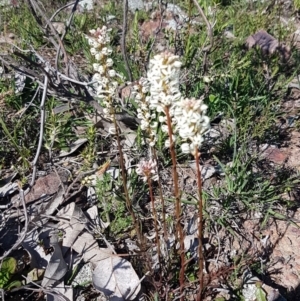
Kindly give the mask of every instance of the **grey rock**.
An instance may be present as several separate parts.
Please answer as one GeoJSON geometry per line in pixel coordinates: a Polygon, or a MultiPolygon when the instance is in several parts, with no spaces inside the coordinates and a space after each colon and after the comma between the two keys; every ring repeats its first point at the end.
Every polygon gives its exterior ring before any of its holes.
{"type": "Polygon", "coordinates": [[[131,12],[135,12],[137,10],[143,10],[144,8],[144,2],[141,0],[128,0],[128,8],[131,12]]]}

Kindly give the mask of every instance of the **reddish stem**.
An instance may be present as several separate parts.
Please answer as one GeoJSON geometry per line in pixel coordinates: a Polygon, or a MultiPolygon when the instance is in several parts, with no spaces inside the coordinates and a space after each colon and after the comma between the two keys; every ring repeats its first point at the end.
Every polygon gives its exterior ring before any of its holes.
{"type": "MultiPolygon", "coordinates": [[[[162,190],[161,182],[159,178],[158,181],[158,183],[159,193],[162,205],[162,218],[163,230],[165,242],[167,239],[167,230],[166,226],[165,209],[165,205],[164,198],[162,190]]],[[[152,149],[154,159],[156,162],[158,167],[158,159],[157,154],[155,148],[152,149]]]]}
{"type": "Polygon", "coordinates": [[[197,298],[197,301],[201,301],[202,299],[202,295],[204,287],[203,278],[204,261],[203,252],[203,210],[202,189],[202,181],[200,163],[200,153],[196,147],[195,152],[196,167],[197,173],[198,193],[199,193],[198,210],[199,223],[198,224],[198,236],[199,244],[198,248],[199,266],[199,282],[200,286],[199,291],[197,298]]]}
{"type": "Polygon", "coordinates": [[[131,215],[138,239],[140,244],[142,245],[143,240],[142,239],[139,222],[134,212],[127,187],[127,176],[125,167],[124,163],[124,159],[122,147],[121,145],[119,133],[119,129],[116,120],[114,112],[112,115],[113,117],[113,121],[116,132],[116,135],[118,148],[120,159],[120,165],[122,173],[121,173],[126,202],[126,206],[131,215]]]}
{"type": "Polygon", "coordinates": [[[151,201],[154,218],[154,223],[156,235],[156,243],[157,247],[158,259],[159,267],[160,265],[160,244],[158,232],[157,211],[156,213],[156,211],[154,202],[153,191],[152,187],[151,178],[149,175],[147,178],[147,180],[149,188],[149,192],[151,201]]]}
{"type": "Polygon", "coordinates": [[[176,206],[176,239],[179,240],[180,246],[180,251],[181,265],[179,277],[180,287],[180,300],[184,301],[184,296],[183,292],[184,288],[185,272],[185,262],[184,241],[184,237],[182,228],[180,220],[181,220],[181,205],[180,192],[178,184],[178,180],[177,165],[176,159],[175,144],[173,141],[172,135],[173,135],[171,118],[169,112],[169,107],[165,107],[165,114],[167,119],[168,133],[169,134],[170,150],[172,161],[172,173],[174,185],[174,191],[176,206]]]}

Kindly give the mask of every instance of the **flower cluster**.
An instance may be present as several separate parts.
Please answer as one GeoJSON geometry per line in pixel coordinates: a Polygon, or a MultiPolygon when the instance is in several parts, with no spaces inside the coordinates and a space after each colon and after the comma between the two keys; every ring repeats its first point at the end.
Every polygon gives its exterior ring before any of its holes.
{"type": "Polygon", "coordinates": [[[157,163],[153,160],[145,161],[147,160],[142,160],[138,165],[137,169],[136,170],[137,174],[142,177],[144,182],[146,182],[150,179],[157,182],[158,178],[157,163]]]}
{"type": "Polygon", "coordinates": [[[201,145],[204,139],[203,136],[209,127],[210,123],[210,120],[208,116],[206,116],[207,108],[202,99],[188,98],[183,98],[178,102],[176,103],[174,115],[175,124],[175,130],[182,139],[185,142],[181,144],[181,148],[183,153],[190,153],[196,156],[196,151],[201,145]]]}
{"type": "Polygon", "coordinates": [[[179,57],[169,52],[164,52],[164,53],[156,55],[150,61],[149,65],[149,69],[147,73],[147,78],[150,84],[149,95],[147,100],[149,104],[150,109],[156,110],[159,113],[165,113],[165,107],[170,107],[173,103],[177,101],[181,98],[181,94],[179,88],[179,81],[180,69],[182,64],[179,60],[179,57]]]}
{"type": "MultiPolygon", "coordinates": [[[[141,120],[141,128],[145,133],[147,137],[147,141],[150,146],[154,146],[157,140],[156,134],[159,121],[162,125],[161,129],[165,132],[168,132],[168,128],[166,124],[166,108],[168,108],[170,116],[173,116],[174,111],[173,108],[173,104],[181,98],[181,94],[179,88],[179,79],[181,63],[179,57],[169,52],[164,52],[164,53],[156,55],[150,60],[149,67],[147,74],[147,78],[140,81],[141,88],[135,90],[137,91],[135,97],[138,101],[139,107],[138,112],[138,116],[141,120]]],[[[166,144],[167,145],[169,141],[167,139],[166,144]]]]}
{"type": "Polygon", "coordinates": [[[95,58],[97,62],[93,64],[93,68],[96,73],[93,76],[92,80],[95,82],[94,87],[96,90],[96,94],[103,103],[105,107],[104,112],[105,117],[110,118],[113,111],[113,101],[115,98],[118,85],[117,77],[122,78],[113,68],[113,61],[110,57],[112,53],[112,50],[109,46],[110,40],[109,31],[104,25],[101,29],[99,28],[96,30],[90,30],[90,36],[87,37],[89,45],[91,46],[90,52],[95,58]]]}
{"type": "MultiPolygon", "coordinates": [[[[172,121],[174,134],[180,136],[183,142],[181,146],[183,152],[195,155],[195,150],[199,148],[203,141],[203,135],[207,130],[209,126],[209,119],[206,115],[207,107],[201,99],[186,99],[182,97],[179,86],[180,82],[180,69],[182,64],[179,59],[179,57],[168,52],[156,55],[150,60],[149,67],[147,74],[147,80],[143,79],[141,83],[143,88],[136,92],[135,97],[139,104],[138,116],[141,120],[141,127],[151,138],[151,146],[155,145],[155,131],[160,121],[162,130],[168,133],[169,130],[166,123],[166,107],[172,121]],[[145,97],[145,93],[149,91],[149,95],[145,97]]],[[[164,144],[169,147],[169,138],[164,144]]],[[[177,138],[173,135],[173,141],[177,138]]]]}
{"type": "Polygon", "coordinates": [[[156,136],[157,122],[154,121],[156,117],[155,113],[151,112],[148,101],[149,97],[146,96],[149,91],[150,85],[149,81],[145,78],[141,78],[133,87],[133,91],[131,93],[131,97],[134,97],[138,104],[137,112],[137,116],[141,121],[141,130],[144,132],[147,144],[148,144],[152,147],[154,146],[157,140],[156,136]]]}

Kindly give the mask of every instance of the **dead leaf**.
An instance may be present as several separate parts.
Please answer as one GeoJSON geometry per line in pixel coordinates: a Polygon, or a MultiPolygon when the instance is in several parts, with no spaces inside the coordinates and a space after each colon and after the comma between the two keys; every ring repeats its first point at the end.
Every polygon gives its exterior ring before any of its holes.
{"type": "Polygon", "coordinates": [[[58,236],[55,232],[51,237],[50,239],[50,243],[54,249],[54,251],[51,257],[45,272],[43,280],[41,285],[45,288],[54,285],[64,277],[68,270],[67,264],[64,260],[60,246],[58,242],[58,236]]]}
{"type": "Polygon", "coordinates": [[[45,254],[45,251],[43,247],[43,246],[48,243],[46,242],[48,237],[49,237],[49,231],[51,230],[44,229],[40,234],[39,232],[37,228],[26,234],[26,237],[22,243],[23,248],[29,253],[30,257],[30,264],[31,268],[43,269],[47,269],[46,268],[51,257],[51,254],[45,254]]]}
{"type": "MultiPolygon", "coordinates": [[[[58,191],[56,196],[55,196],[49,201],[48,202],[45,208],[42,208],[39,213],[40,214],[42,214],[46,216],[51,216],[63,202],[64,200],[64,192],[63,188],[60,187],[59,191],[58,191]]],[[[37,226],[38,227],[45,225],[49,219],[49,217],[43,217],[42,219],[40,215],[37,216],[32,219],[34,220],[32,220],[29,228],[32,229],[32,228],[37,226]]]]}
{"type": "MultiPolygon", "coordinates": [[[[215,167],[211,165],[203,165],[205,166],[200,166],[201,176],[202,176],[202,180],[205,180],[210,178],[217,172],[215,167]]],[[[195,161],[189,163],[189,165],[194,171],[198,170],[196,168],[197,166],[195,161]]]]}
{"type": "Polygon", "coordinates": [[[61,151],[58,157],[64,157],[69,155],[73,153],[80,147],[88,141],[88,139],[86,138],[81,138],[77,140],[70,145],[70,151],[61,151]]]}
{"type": "Polygon", "coordinates": [[[43,269],[39,269],[35,268],[33,269],[27,274],[26,281],[28,283],[40,280],[44,274],[45,270],[43,269]]]}
{"type": "Polygon", "coordinates": [[[65,207],[60,210],[57,215],[57,216],[65,219],[60,222],[60,224],[58,228],[63,230],[65,234],[64,237],[62,247],[62,253],[65,254],[73,244],[79,235],[83,230],[87,221],[87,220],[81,209],[74,203],[71,203],[65,207]]]}
{"type": "Polygon", "coordinates": [[[101,261],[112,256],[112,252],[111,251],[107,249],[99,248],[97,241],[94,238],[91,234],[87,233],[82,233],[84,234],[80,235],[74,243],[72,247],[72,249],[78,253],[78,254],[82,254],[84,262],[90,262],[95,265],[100,261],[101,261]]]}
{"type": "Polygon", "coordinates": [[[93,226],[94,227],[98,230],[100,231],[107,228],[108,227],[110,223],[106,222],[106,223],[101,219],[100,218],[98,210],[98,207],[95,205],[94,205],[86,211],[86,214],[91,221],[93,226]]]}
{"type": "Polygon", "coordinates": [[[62,300],[66,301],[70,301],[74,300],[73,293],[73,287],[69,286],[65,286],[64,281],[60,282],[55,288],[55,294],[53,294],[53,293],[54,290],[52,288],[51,293],[47,293],[47,301],[62,301],[62,300]]]}
{"type": "Polygon", "coordinates": [[[132,267],[131,263],[124,259],[117,256],[111,256],[105,259],[98,263],[93,273],[93,283],[96,289],[104,293],[111,300],[119,301],[124,300],[132,300],[136,298],[141,288],[139,279],[137,275],[132,267]]]}

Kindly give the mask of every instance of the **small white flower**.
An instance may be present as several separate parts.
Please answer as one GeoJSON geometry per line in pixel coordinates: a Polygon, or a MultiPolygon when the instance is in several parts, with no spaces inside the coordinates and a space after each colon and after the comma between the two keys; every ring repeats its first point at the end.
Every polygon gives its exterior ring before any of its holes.
{"type": "Polygon", "coordinates": [[[92,78],[92,81],[95,82],[100,82],[101,81],[101,77],[99,73],[95,73],[92,78]]]}
{"type": "Polygon", "coordinates": [[[158,122],[154,121],[154,123],[153,121],[151,125],[150,125],[152,129],[155,129],[156,130],[158,126],[158,122]]]}
{"type": "Polygon", "coordinates": [[[108,71],[108,75],[111,77],[115,77],[116,75],[116,71],[112,69],[108,71]]]}
{"type": "Polygon", "coordinates": [[[181,138],[186,142],[182,144],[182,150],[185,154],[189,152],[195,156],[195,150],[200,147],[204,140],[203,135],[209,127],[210,123],[209,117],[206,116],[207,106],[203,103],[202,99],[198,99],[192,98],[190,99],[186,98],[179,101],[174,109],[174,119],[176,124],[175,128],[181,138]],[[190,149],[190,151],[187,150],[190,149]]]}
{"type": "Polygon", "coordinates": [[[98,69],[100,65],[99,63],[94,63],[93,65],[93,69],[96,71],[98,71],[98,69]]]}
{"type": "Polygon", "coordinates": [[[189,144],[188,143],[184,143],[182,144],[181,145],[181,149],[183,153],[187,154],[191,153],[191,149],[189,144]]]}
{"type": "Polygon", "coordinates": [[[137,93],[135,97],[136,100],[139,101],[143,98],[142,94],[141,93],[137,93]]]}
{"type": "Polygon", "coordinates": [[[160,123],[165,123],[166,121],[166,116],[160,115],[158,119],[160,123]]]}
{"type": "Polygon", "coordinates": [[[108,131],[111,135],[115,135],[116,133],[116,128],[114,126],[110,126],[112,127],[109,127],[108,131]]]}
{"type": "Polygon", "coordinates": [[[101,52],[104,56],[108,56],[108,52],[109,54],[108,49],[109,48],[105,47],[103,48],[102,48],[101,52]]]}
{"type": "Polygon", "coordinates": [[[165,148],[170,148],[170,140],[168,139],[166,139],[164,144],[165,148]]]}
{"type": "Polygon", "coordinates": [[[103,57],[102,53],[98,53],[98,52],[94,54],[92,55],[94,55],[96,60],[99,61],[101,61],[103,57]]]}
{"type": "Polygon", "coordinates": [[[155,161],[153,160],[145,161],[147,160],[142,160],[137,166],[136,170],[137,174],[141,176],[142,177],[144,182],[146,182],[151,179],[154,181],[157,181],[159,177],[158,178],[157,166],[155,161]]]}
{"type": "Polygon", "coordinates": [[[99,65],[97,71],[98,71],[100,75],[104,75],[105,73],[105,68],[101,65],[99,65]]]}
{"type": "Polygon", "coordinates": [[[110,58],[109,57],[106,61],[106,65],[109,67],[113,66],[113,60],[110,58]]]}
{"type": "Polygon", "coordinates": [[[161,129],[163,132],[168,133],[168,126],[166,124],[162,124],[161,129]]]}
{"type": "Polygon", "coordinates": [[[147,86],[143,86],[142,89],[142,93],[146,94],[147,93],[149,92],[149,87],[147,86]]]}
{"type": "Polygon", "coordinates": [[[210,83],[212,81],[210,77],[206,76],[203,77],[203,82],[208,83],[210,83]]]}
{"type": "Polygon", "coordinates": [[[112,81],[111,84],[113,88],[114,86],[115,90],[118,86],[119,85],[117,81],[112,81]]]}

